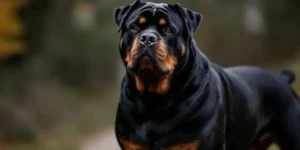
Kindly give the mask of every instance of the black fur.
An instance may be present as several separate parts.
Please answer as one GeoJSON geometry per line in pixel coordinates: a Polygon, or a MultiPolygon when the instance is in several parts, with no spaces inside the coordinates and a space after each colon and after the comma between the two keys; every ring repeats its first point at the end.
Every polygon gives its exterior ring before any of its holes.
{"type": "Polygon", "coordinates": [[[122,82],[120,98],[115,127],[116,135],[122,149],[126,149],[122,144],[121,139],[132,142],[145,147],[143,150],[157,150],[194,141],[200,141],[196,149],[201,150],[245,150],[250,149],[252,144],[264,134],[269,133],[279,137],[285,149],[292,150],[300,150],[300,102],[290,85],[294,81],[295,77],[294,73],[288,70],[284,70],[280,73],[274,73],[261,68],[245,66],[227,68],[223,68],[211,62],[198,48],[192,36],[199,26],[201,21],[201,15],[178,5],[161,5],[153,3],[143,3],[138,0],[135,4],[115,9],[115,18],[120,30],[122,30],[122,38],[124,42],[124,46],[120,48],[121,57],[130,49],[134,40],[139,34],[130,33],[128,27],[134,18],[135,20],[144,8],[156,6],[162,9],[168,17],[175,21],[181,21],[174,26],[179,30],[177,36],[161,36],[166,41],[171,53],[178,57],[179,62],[170,78],[169,88],[167,93],[161,95],[147,92],[141,94],[137,89],[133,74],[127,71],[122,82]],[[182,56],[178,54],[178,43],[183,43],[186,47],[186,55],[182,56]]]}
{"type": "Polygon", "coordinates": [[[181,16],[184,20],[185,22],[185,26],[188,31],[190,37],[192,37],[194,33],[198,30],[199,27],[203,17],[202,16],[201,14],[190,10],[182,7],[181,8],[180,4],[175,4],[175,8],[176,8],[179,14],[181,14],[181,16]]]}
{"type": "Polygon", "coordinates": [[[287,82],[290,84],[294,82],[295,80],[295,75],[294,71],[293,71],[289,69],[283,69],[283,71],[282,69],[280,73],[285,79],[286,77],[287,82]]]}
{"type": "Polygon", "coordinates": [[[136,7],[142,2],[140,0],[136,0],[136,2],[134,4],[125,6],[118,8],[116,8],[114,12],[115,16],[115,20],[117,25],[119,26],[118,28],[118,32],[120,31],[123,26],[123,25],[127,18],[135,8],[136,7]]]}

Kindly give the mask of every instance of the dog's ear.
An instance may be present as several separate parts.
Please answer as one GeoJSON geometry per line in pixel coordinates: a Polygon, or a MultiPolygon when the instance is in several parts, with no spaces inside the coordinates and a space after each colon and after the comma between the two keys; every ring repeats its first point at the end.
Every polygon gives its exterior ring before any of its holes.
{"type": "Polygon", "coordinates": [[[118,26],[118,28],[117,32],[118,32],[122,29],[123,25],[127,18],[130,14],[141,2],[140,0],[136,0],[135,3],[134,3],[130,5],[124,6],[117,8],[115,8],[114,13],[115,21],[118,26]]]}
{"type": "Polygon", "coordinates": [[[188,31],[187,31],[189,36],[192,37],[193,37],[193,34],[197,31],[200,26],[202,19],[203,18],[201,14],[188,9],[183,7],[179,4],[178,4],[173,5],[173,6],[177,12],[183,19],[185,21],[185,25],[188,31]]]}

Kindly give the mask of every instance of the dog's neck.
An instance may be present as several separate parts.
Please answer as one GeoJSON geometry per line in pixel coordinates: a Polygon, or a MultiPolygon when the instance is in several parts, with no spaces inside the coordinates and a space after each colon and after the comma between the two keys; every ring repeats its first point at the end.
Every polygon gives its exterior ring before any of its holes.
{"type": "Polygon", "coordinates": [[[167,93],[162,95],[151,93],[146,93],[140,94],[136,88],[134,78],[127,72],[126,76],[123,81],[122,86],[121,100],[126,99],[138,105],[136,107],[140,107],[140,111],[150,111],[150,112],[154,111],[167,110],[167,108],[172,107],[179,104],[187,102],[192,99],[199,98],[206,95],[208,92],[203,92],[209,83],[210,73],[210,65],[208,60],[205,55],[202,54],[198,48],[194,40],[192,40],[189,49],[189,56],[188,61],[184,69],[179,73],[171,77],[170,85],[167,93]]]}

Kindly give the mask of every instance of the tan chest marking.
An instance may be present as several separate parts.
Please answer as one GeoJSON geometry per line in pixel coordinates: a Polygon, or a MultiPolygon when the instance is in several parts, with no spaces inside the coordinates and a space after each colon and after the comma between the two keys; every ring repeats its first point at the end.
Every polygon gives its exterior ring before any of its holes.
{"type": "Polygon", "coordinates": [[[199,141],[194,141],[190,143],[181,144],[173,146],[166,148],[166,150],[196,150],[198,149],[199,141]]]}
{"type": "Polygon", "coordinates": [[[143,146],[130,141],[124,140],[121,139],[120,141],[122,145],[122,146],[124,149],[125,150],[149,150],[149,149],[143,146]]]}

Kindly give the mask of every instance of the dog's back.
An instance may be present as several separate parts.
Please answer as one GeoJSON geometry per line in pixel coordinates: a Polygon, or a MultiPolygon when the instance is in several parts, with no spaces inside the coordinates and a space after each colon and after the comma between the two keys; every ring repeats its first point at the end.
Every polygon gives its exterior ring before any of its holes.
{"type": "Polygon", "coordinates": [[[273,99],[272,103],[277,102],[274,100],[279,100],[283,103],[289,102],[288,98],[292,96],[297,97],[296,93],[294,91],[291,86],[295,79],[295,75],[293,71],[288,69],[284,69],[279,73],[275,73],[259,67],[241,66],[243,67],[235,67],[225,68],[224,71],[234,80],[232,81],[237,83],[237,84],[249,87],[250,90],[258,94],[258,98],[265,99],[273,99]]]}
{"type": "MultiPolygon", "coordinates": [[[[252,123],[251,117],[245,119],[240,117],[241,120],[238,120],[241,113],[247,111],[248,114],[252,114],[255,119],[256,124],[251,124],[252,126],[256,126],[255,137],[256,139],[258,134],[262,135],[266,132],[270,132],[274,135],[279,136],[284,143],[293,143],[293,139],[289,137],[294,136],[298,141],[300,138],[300,102],[298,97],[290,84],[295,80],[295,76],[294,72],[288,69],[284,69],[279,73],[274,73],[258,67],[233,67],[224,69],[229,78],[229,83],[237,91],[229,91],[236,97],[233,97],[228,100],[230,104],[229,116],[234,116],[230,123],[235,127],[239,125],[243,125],[247,126],[248,121],[252,123]],[[231,105],[233,104],[239,104],[237,105],[231,105]],[[240,123],[244,121],[244,124],[240,123]]],[[[290,149],[299,149],[296,144],[290,145],[290,149]]],[[[236,135],[231,135],[228,137],[235,137],[239,135],[237,131],[231,133],[236,135]]],[[[233,143],[236,139],[229,139],[228,143],[233,143]]],[[[237,129],[228,129],[232,131],[237,129]]],[[[285,147],[289,147],[287,144],[285,147]]]]}

